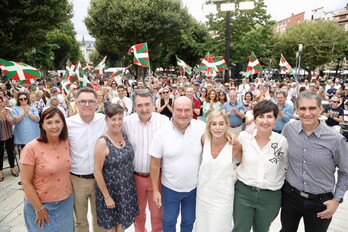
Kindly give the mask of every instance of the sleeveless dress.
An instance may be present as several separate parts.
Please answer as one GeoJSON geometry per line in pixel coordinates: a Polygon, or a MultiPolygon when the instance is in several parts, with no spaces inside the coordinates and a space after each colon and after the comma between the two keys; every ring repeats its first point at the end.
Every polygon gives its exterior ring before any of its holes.
{"type": "Polygon", "coordinates": [[[232,159],[232,145],[227,142],[217,157],[214,159],[211,154],[211,144],[210,140],[206,139],[204,145],[201,164],[198,176],[196,208],[196,217],[195,232],[230,232],[232,229],[232,223],[234,195],[234,187],[236,175],[235,170],[235,163],[232,159]]]}
{"type": "Polygon", "coordinates": [[[118,224],[122,224],[122,227],[125,229],[129,227],[133,224],[135,216],[139,213],[138,209],[136,188],[133,175],[134,173],[133,167],[134,151],[127,137],[123,134],[126,143],[124,147],[118,148],[111,142],[109,138],[105,136],[101,136],[106,142],[109,152],[105,159],[102,172],[106,186],[114,202],[116,207],[112,209],[107,208],[105,202],[104,197],[98,186],[96,186],[96,200],[97,222],[98,225],[106,229],[110,229],[114,227],[118,224]]]}

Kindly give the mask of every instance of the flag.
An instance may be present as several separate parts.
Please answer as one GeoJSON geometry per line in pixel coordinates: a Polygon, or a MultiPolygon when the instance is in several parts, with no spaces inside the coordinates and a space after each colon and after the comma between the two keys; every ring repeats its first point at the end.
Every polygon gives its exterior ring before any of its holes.
{"type": "Polygon", "coordinates": [[[133,65],[130,65],[124,68],[116,68],[116,70],[112,73],[111,77],[114,78],[119,77],[117,76],[124,75],[126,71],[127,70],[133,65]]]}
{"type": "Polygon", "coordinates": [[[199,67],[199,69],[201,72],[209,77],[214,77],[218,74],[217,73],[227,69],[227,66],[225,61],[223,57],[221,56],[217,56],[215,57],[210,55],[208,51],[206,55],[203,59],[199,67]]]}
{"type": "Polygon", "coordinates": [[[66,69],[64,77],[65,77],[65,80],[68,79],[71,85],[72,82],[73,83],[77,82],[77,79],[75,71],[75,65],[73,65],[71,61],[68,58],[66,64],[66,69]]]}
{"type": "Polygon", "coordinates": [[[281,57],[280,60],[279,65],[281,68],[283,70],[292,75],[294,74],[293,71],[292,67],[290,65],[282,54],[281,53],[281,57]]]}
{"type": "Polygon", "coordinates": [[[94,67],[92,66],[88,63],[87,62],[83,68],[83,72],[84,71],[88,70],[87,71],[93,70],[94,67]]]}
{"type": "Polygon", "coordinates": [[[129,57],[130,56],[132,52],[134,56],[133,59],[133,63],[140,66],[145,67],[149,67],[150,69],[150,63],[148,51],[148,47],[146,42],[144,43],[138,44],[131,46],[131,47],[128,52],[129,57]]]}
{"type": "Polygon", "coordinates": [[[0,67],[7,78],[11,78],[13,80],[18,80],[16,81],[24,80],[41,78],[41,75],[38,69],[21,62],[17,62],[9,61],[2,59],[0,59],[0,67]]]}
{"type": "Polygon", "coordinates": [[[264,70],[263,69],[256,56],[253,52],[250,54],[248,66],[246,72],[243,74],[248,77],[249,76],[255,74],[260,73],[264,70]]]}
{"type": "Polygon", "coordinates": [[[190,74],[192,73],[192,67],[191,67],[182,60],[176,55],[177,65],[181,68],[179,69],[181,73],[182,72],[190,74]]]}
{"type": "Polygon", "coordinates": [[[228,69],[226,62],[223,57],[224,56],[216,56],[213,60],[214,63],[217,68],[220,72],[225,70],[228,69]]]}
{"type": "Polygon", "coordinates": [[[93,68],[92,74],[104,74],[105,62],[107,57],[106,55],[94,69],[93,68]]]}
{"type": "MultiPolygon", "coordinates": [[[[78,78],[80,88],[81,87],[89,87],[94,89],[94,87],[85,74],[82,69],[82,67],[79,62],[76,70],[77,71],[75,71],[78,78]]],[[[105,64],[106,55],[103,60],[104,60],[104,61],[105,64]]],[[[99,66],[101,64],[97,65],[99,66]]],[[[101,62],[100,63],[102,63],[103,61],[101,62]]]]}

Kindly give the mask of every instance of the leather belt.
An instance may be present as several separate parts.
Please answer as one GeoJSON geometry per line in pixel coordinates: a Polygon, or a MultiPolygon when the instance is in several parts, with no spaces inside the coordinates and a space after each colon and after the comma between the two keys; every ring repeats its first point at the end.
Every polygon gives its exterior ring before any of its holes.
{"type": "Polygon", "coordinates": [[[135,172],[134,170],[134,175],[135,175],[146,178],[150,176],[150,173],[143,173],[135,172]]]}
{"type": "Polygon", "coordinates": [[[80,178],[89,179],[94,179],[94,174],[81,175],[70,172],[70,174],[80,178]]]}
{"type": "Polygon", "coordinates": [[[239,183],[244,186],[252,190],[257,192],[264,191],[270,191],[272,190],[260,188],[253,186],[248,185],[243,182],[239,180],[237,180],[237,183],[239,183]]]}
{"type": "Polygon", "coordinates": [[[285,181],[285,185],[287,185],[292,191],[293,192],[294,192],[304,198],[309,199],[314,199],[325,198],[330,197],[328,198],[333,198],[333,194],[332,192],[320,194],[313,194],[302,191],[299,190],[290,185],[287,181],[285,181]]]}
{"type": "Polygon", "coordinates": [[[230,126],[232,128],[236,128],[241,126],[243,124],[238,124],[240,125],[230,126]]]}

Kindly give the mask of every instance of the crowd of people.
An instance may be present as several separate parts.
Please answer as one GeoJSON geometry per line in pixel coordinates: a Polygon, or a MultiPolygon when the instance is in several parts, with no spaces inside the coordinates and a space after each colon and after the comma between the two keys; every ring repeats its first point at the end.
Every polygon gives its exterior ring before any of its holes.
{"type": "Polygon", "coordinates": [[[28,231],[87,231],[92,227],[94,231],[123,231],[133,224],[136,232],[146,232],[146,208],[150,211],[151,231],[175,232],[179,212],[181,216],[180,228],[182,232],[222,232],[267,231],[281,209],[282,232],[297,231],[299,221],[303,217],[306,231],[320,232],[326,231],[348,188],[348,153],[346,140],[341,133],[341,125],[344,121],[344,110],[348,110],[348,86],[338,79],[322,84],[287,80],[283,81],[268,80],[263,78],[245,79],[238,86],[232,81],[223,84],[217,83],[212,78],[163,77],[147,77],[142,80],[126,79],[122,81],[104,77],[94,78],[94,89],[70,85],[70,93],[63,93],[60,88],[42,79],[29,88],[20,87],[17,82],[0,83],[0,141],[0,182],[5,180],[2,165],[5,147],[7,153],[12,175],[19,176],[14,164],[14,145],[20,148],[20,170],[21,182],[24,192],[24,216],[28,231]],[[91,208],[92,222],[87,217],[89,204],[91,208]]]}

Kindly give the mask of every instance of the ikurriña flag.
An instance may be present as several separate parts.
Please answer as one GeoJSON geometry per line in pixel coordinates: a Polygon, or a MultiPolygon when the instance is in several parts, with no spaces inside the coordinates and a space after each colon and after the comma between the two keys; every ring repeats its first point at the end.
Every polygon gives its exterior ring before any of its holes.
{"type": "Polygon", "coordinates": [[[6,77],[18,81],[24,80],[41,78],[41,74],[40,74],[39,70],[22,62],[17,62],[9,61],[2,59],[0,59],[0,68],[3,72],[6,77]]]}
{"type": "Polygon", "coordinates": [[[176,55],[177,64],[180,68],[180,72],[185,72],[189,74],[191,74],[192,68],[193,67],[191,67],[182,60],[176,55]]]}
{"type": "Polygon", "coordinates": [[[132,52],[134,56],[133,59],[133,63],[140,66],[150,68],[150,63],[148,50],[148,46],[146,42],[144,43],[138,44],[131,46],[129,50],[128,51],[128,55],[131,55],[132,52]]]}

